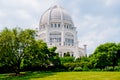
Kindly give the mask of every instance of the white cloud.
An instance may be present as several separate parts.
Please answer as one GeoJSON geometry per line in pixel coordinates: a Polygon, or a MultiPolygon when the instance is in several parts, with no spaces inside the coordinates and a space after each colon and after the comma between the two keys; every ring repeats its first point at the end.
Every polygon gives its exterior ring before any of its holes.
{"type": "Polygon", "coordinates": [[[0,10],[0,18],[3,18],[7,16],[8,15],[4,12],[0,10]]]}
{"type": "Polygon", "coordinates": [[[18,25],[18,26],[23,28],[24,25],[24,28],[32,28],[34,29],[39,26],[36,26],[36,24],[39,24],[39,19],[41,14],[48,8],[49,8],[52,3],[53,3],[52,0],[1,0],[0,3],[0,9],[1,7],[0,14],[0,24],[2,25],[0,25],[2,29],[5,26],[9,27],[10,25],[11,27],[14,26],[18,25]]]}
{"type": "Polygon", "coordinates": [[[119,21],[118,19],[114,18],[109,18],[109,19],[103,16],[94,16],[86,15],[80,20],[83,21],[79,24],[81,25],[79,28],[78,32],[83,35],[80,35],[79,34],[79,39],[80,45],[82,45],[87,44],[88,46],[88,51],[89,53],[87,54],[91,54],[98,45],[103,43],[111,41],[109,42],[116,42],[118,38],[116,39],[114,39],[116,35],[118,35],[120,31],[119,25],[118,27],[117,25],[119,21]],[[81,33],[82,31],[84,33],[81,33]]]}
{"type": "Polygon", "coordinates": [[[102,0],[105,4],[107,6],[112,6],[117,4],[120,3],[120,0],[102,0]]]}
{"type": "Polygon", "coordinates": [[[23,10],[17,10],[14,14],[16,18],[18,18],[24,20],[32,20],[32,17],[27,11],[23,10]]]}
{"type": "Polygon", "coordinates": [[[88,53],[88,54],[92,54],[97,46],[100,44],[102,44],[106,42],[117,42],[113,40],[109,40],[112,38],[115,38],[115,34],[116,35],[119,33],[120,29],[120,28],[114,29],[115,28],[110,28],[106,30],[104,30],[99,33],[97,31],[91,32],[90,32],[87,34],[86,34],[79,38],[79,44],[80,46],[86,44],[88,47],[88,51],[87,49],[88,53]]]}

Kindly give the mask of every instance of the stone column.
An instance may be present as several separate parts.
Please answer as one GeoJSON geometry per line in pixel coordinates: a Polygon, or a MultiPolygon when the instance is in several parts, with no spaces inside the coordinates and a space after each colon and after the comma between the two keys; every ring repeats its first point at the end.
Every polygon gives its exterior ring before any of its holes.
{"type": "Polygon", "coordinates": [[[87,56],[87,45],[83,45],[84,47],[84,56],[87,56]]]}
{"type": "Polygon", "coordinates": [[[46,25],[46,41],[48,45],[50,45],[49,40],[49,25],[46,25]]]}
{"type": "Polygon", "coordinates": [[[61,37],[61,45],[64,46],[64,24],[61,25],[62,29],[61,27],[62,30],[61,37]]]}

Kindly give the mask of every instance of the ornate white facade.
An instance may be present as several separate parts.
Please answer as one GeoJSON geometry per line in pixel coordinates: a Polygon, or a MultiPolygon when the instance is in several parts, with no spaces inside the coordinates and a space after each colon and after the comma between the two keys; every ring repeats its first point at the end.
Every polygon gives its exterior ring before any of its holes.
{"type": "Polygon", "coordinates": [[[71,57],[72,56],[76,58],[83,56],[86,56],[86,45],[82,48],[78,47],[78,42],[77,35],[76,26],[75,28],[71,17],[65,9],[57,5],[56,5],[52,7],[51,6],[48,10],[47,9],[41,17],[39,25],[38,33],[38,37],[36,38],[41,39],[47,43],[48,47],[56,46],[57,48],[56,52],[58,52],[60,57],[62,57],[66,54],[64,53],[69,53],[71,57]]]}

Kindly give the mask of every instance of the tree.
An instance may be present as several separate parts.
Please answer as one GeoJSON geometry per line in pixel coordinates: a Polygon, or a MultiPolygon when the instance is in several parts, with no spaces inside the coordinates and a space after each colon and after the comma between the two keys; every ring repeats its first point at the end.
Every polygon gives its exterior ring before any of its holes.
{"type": "Polygon", "coordinates": [[[6,28],[1,32],[0,33],[0,62],[4,65],[8,65],[13,67],[16,74],[16,75],[20,73],[20,67],[22,60],[24,60],[26,55],[25,54],[25,48],[32,45],[33,42],[34,44],[35,40],[35,32],[34,30],[26,29],[28,30],[23,30],[19,28],[15,28],[11,30],[10,30],[6,28]]]}
{"type": "Polygon", "coordinates": [[[117,47],[118,46],[114,45],[110,48],[109,47],[108,54],[108,59],[110,63],[109,65],[113,67],[114,70],[114,67],[118,65],[118,61],[119,57],[117,55],[117,47]]]}
{"type": "Polygon", "coordinates": [[[25,60],[22,62],[26,65],[24,66],[47,66],[49,64],[48,57],[49,51],[46,43],[40,40],[38,40],[33,43],[31,43],[31,45],[26,47],[24,50],[25,52],[25,60]]]}
{"type": "Polygon", "coordinates": [[[56,66],[56,67],[61,65],[60,59],[58,53],[55,52],[57,48],[58,47],[51,47],[53,48],[49,48],[49,52],[48,56],[49,62],[55,66],[56,66]]]}
{"type": "Polygon", "coordinates": [[[94,51],[93,55],[90,56],[95,60],[93,60],[94,64],[95,67],[104,68],[107,66],[113,66],[113,70],[115,66],[118,65],[118,61],[117,52],[117,45],[114,43],[104,43],[106,44],[102,44],[96,48],[95,53],[94,51]]]}
{"type": "Polygon", "coordinates": [[[120,60],[120,43],[118,43],[117,46],[117,55],[120,60]]]}
{"type": "Polygon", "coordinates": [[[91,58],[89,58],[93,60],[92,61],[93,67],[103,69],[106,67],[107,67],[108,63],[108,61],[107,54],[104,52],[100,52],[96,54],[93,54],[95,55],[91,58]]]}

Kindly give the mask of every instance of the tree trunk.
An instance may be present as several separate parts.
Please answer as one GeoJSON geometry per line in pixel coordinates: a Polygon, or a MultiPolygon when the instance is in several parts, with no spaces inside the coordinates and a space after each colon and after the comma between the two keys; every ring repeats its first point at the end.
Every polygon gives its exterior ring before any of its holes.
{"type": "Polygon", "coordinates": [[[20,75],[20,67],[21,61],[17,61],[19,62],[14,66],[16,67],[15,70],[16,76],[19,75],[20,75]]]}
{"type": "Polygon", "coordinates": [[[20,75],[20,71],[17,71],[16,74],[16,76],[20,75]]]}

